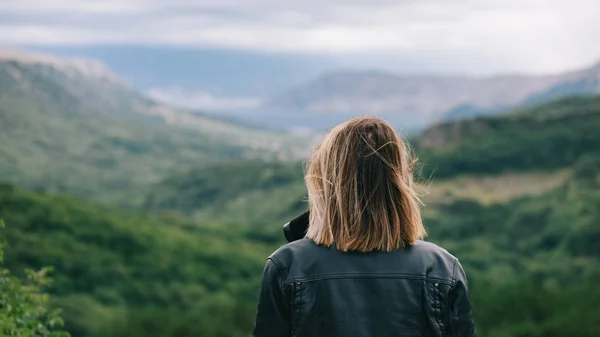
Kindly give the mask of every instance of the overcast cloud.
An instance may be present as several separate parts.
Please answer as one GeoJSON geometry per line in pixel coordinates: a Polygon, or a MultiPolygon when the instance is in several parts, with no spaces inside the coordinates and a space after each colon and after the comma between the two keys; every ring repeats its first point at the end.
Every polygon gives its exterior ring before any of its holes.
{"type": "Polygon", "coordinates": [[[187,91],[180,88],[171,88],[165,89],[155,88],[147,91],[146,95],[157,101],[184,108],[200,108],[212,111],[231,110],[244,110],[258,107],[261,103],[260,99],[253,97],[227,97],[217,96],[210,93],[199,91],[187,91]]]}
{"type": "Polygon", "coordinates": [[[448,63],[470,60],[477,64],[476,72],[493,71],[498,68],[535,73],[560,71],[577,68],[597,61],[600,56],[600,1],[596,0],[311,0],[144,0],[112,0],[94,1],[72,0],[2,0],[0,4],[0,45],[96,45],[100,44],[153,45],[196,47],[221,47],[256,51],[327,54],[346,59],[357,57],[392,59],[396,57],[430,57],[434,54],[442,55],[448,63]]]}

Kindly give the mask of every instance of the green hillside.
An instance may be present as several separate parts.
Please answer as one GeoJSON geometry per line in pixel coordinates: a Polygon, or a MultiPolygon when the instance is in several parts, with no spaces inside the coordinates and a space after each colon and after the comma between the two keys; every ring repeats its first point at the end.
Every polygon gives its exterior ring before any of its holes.
{"type": "MultiPolygon", "coordinates": [[[[260,279],[266,256],[283,243],[282,223],[306,209],[303,162],[313,139],[271,132],[162,106],[135,94],[105,71],[87,72],[70,63],[15,60],[0,61],[0,217],[7,225],[0,233],[7,241],[3,266],[22,279],[24,270],[53,266],[52,305],[62,308],[67,328],[74,337],[229,337],[248,336],[252,328],[260,279]]],[[[498,116],[459,121],[428,129],[414,143],[421,160],[420,184],[426,203],[423,219],[432,240],[460,258],[469,276],[479,336],[489,337],[587,337],[600,335],[600,292],[597,288],[600,272],[600,97],[570,97],[498,116]]]]}
{"type": "Polygon", "coordinates": [[[88,76],[77,72],[42,63],[33,64],[16,60],[0,61],[0,176],[0,180],[11,181],[30,188],[69,192],[104,200],[113,199],[134,187],[158,181],[189,168],[225,160],[246,159],[288,160],[304,156],[308,149],[304,149],[309,139],[256,129],[219,119],[172,109],[147,100],[118,82],[88,76]]]}
{"type": "Polygon", "coordinates": [[[475,174],[498,173],[510,171],[537,170],[547,170],[570,166],[581,156],[589,153],[600,154],[600,96],[565,98],[538,106],[513,112],[495,117],[479,118],[446,124],[426,130],[416,144],[426,175],[433,175],[438,178],[446,178],[462,174],[475,174]]]}
{"type": "Polygon", "coordinates": [[[519,109],[512,111],[512,114],[516,116],[527,116],[541,118],[552,118],[577,114],[597,113],[600,109],[600,97],[592,95],[583,95],[579,96],[568,96],[542,103],[537,105],[519,109]]]}
{"type": "Polygon", "coordinates": [[[273,247],[251,239],[239,228],[221,228],[193,225],[179,219],[153,217],[138,213],[124,213],[71,197],[27,192],[5,184],[0,187],[0,215],[8,225],[1,233],[9,243],[5,257],[6,267],[16,272],[31,267],[54,265],[52,292],[57,305],[63,308],[67,327],[76,336],[246,336],[252,324],[256,296],[264,260],[273,247]],[[155,318],[159,318],[160,326],[147,326],[155,318]],[[180,335],[177,331],[185,328],[190,332],[180,335]]]}
{"type": "MultiPolygon", "coordinates": [[[[433,195],[426,195],[425,222],[430,234],[429,239],[442,245],[458,256],[466,267],[472,286],[477,326],[481,336],[505,337],[520,336],[594,336],[600,334],[599,292],[595,286],[600,276],[600,141],[597,137],[599,97],[574,97],[512,112],[503,116],[457,122],[452,127],[461,131],[460,137],[434,148],[417,147],[422,160],[424,178],[431,178],[432,186],[422,185],[423,190],[431,190],[433,195]],[[484,184],[497,185],[502,195],[485,195],[484,184]]],[[[247,223],[268,232],[265,237],[276,235],[280,225],[303,209],[305,193],[301,177],[302,163],[270,164],[254,162],[193,170],[155,185],[144,204],[148,209],[177,211],[196,218],[217,217],[229,221],[247,223]]]]}
{"type": "Polygon", "coordinates": [[[296,214],[303,212],[307,208],[305,187],[303,181],[303,164],[299,162],[285,163],[280,162],[246,161],[223,163],[191,170],[181,175],[174,176],[156,185],[150,187],[143,194],[147,197],[141,206],[145,209],[153,211],[176,211],[196,219],[218,219],[222,221],[240,223],[248,225],[269,225],[275,222],[282,223],[296,214]]]}
{"type": "MultiPolygon", "coordinates": [[[[53,265],[55,282],[51,289],[57,305],[63,308],[68,329],[76,336],[246,336],[251,329],[260,277],[265,257],[283,242],[279,223],[270,223],[267,230],[228,225],[193,224],[174,216],[151,216],[140,213],[125,213],[70,197],[23,191],[10,185],[0,187],[0,215],[9,226],[1,232],[10,244],[6,256],[6,265],[13,271],[53,265]]],[[[559,188],[540,196],[485,206],[471,200],[457,200],[437,208],[437,213],[427,212],[425,219],[432,240],[442,245],[461,258],[471,281],[477,324],[482,336],[563,336],[584,337],[600,333],[600,313],[597,309],[600,293],[595,285],[600,276],[600,226],[600,185],[597,179],[598,167],[594,164],[583,168],[590,175],[570,180],[559,188]]],[[[265,200],[276,210],[278,200],[265,200]]]]}
{"type": "MultiPolygon", "coordinates": [[[[600,158],[600,96],[567,98],[498,116],[456,122],[431,129],[416,141],[421,168],[420,172],[425,201],[435,202],[451,200],[458,196],[473,198],[481,202],[506,201],[515,197],[540,194],[563,183],[575,163],[586,156],[600,158]],[[504,187],[502,190],[489,188],[494,194],[485,196],[486,190],[480,187],[484,179],[504,187]],[[438,147],[431,146],[435,137],[447,137],[438,147]],[[518,186],[510,182],[518,180],[518,186]],[[450,137],[453,133],[461,136],[450,137]]],[[[302,177],[303,168],[302,163],[267,163],[255,161],[238,163],[226,163],[194,169],[180,175],[173,176],[147,189],[142,195],[146,195],[143,207],[148,210],[175,211],[201,219],[206,218],[255,224],[264,224],[266,218],[284,222],[305,208],[306,193],[302,177]]]]}

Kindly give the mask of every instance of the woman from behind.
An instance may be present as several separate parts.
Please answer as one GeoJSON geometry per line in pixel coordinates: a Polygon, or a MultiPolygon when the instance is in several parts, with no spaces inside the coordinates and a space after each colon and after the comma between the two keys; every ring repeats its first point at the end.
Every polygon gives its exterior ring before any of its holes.
{"type": "Polygon", "coordinates": [[[334,128],[315,151],[309,162],[305,176],[310,212],[310,223],[305,238],[283,246],[268,258],[264,271],[253,337],[316,337],[320,336],[343,337],[453,336],[468,337],[476,335],[465,273],[458,259],[434,244],[421,241],[426,234],[420,214],[420,201],[413,182],[413,168],[415,163],[406,145],[390,125],[381,119],[364,117],[351,120],[334,128]]]}

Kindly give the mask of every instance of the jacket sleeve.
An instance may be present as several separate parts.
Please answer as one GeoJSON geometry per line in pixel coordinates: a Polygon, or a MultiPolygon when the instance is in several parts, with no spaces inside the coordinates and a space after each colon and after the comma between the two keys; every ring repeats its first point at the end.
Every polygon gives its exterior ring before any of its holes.
{"type": "Polygon", "coordinates": [[[289,311],[289,302],[283,288],[283,281],[282,276],[277,264],[273,259],[269,258],[266,263],[264,270],[253,334],[252,337],[285,337],[290,336],[289,311]]]}
{"type": "Polygon", "coordinates": [[[464,269],[457,259],[454,266],[454,285],[451,293],[451,297],[450,301],[454,331],[455,332],[454,336],[465,337],[476,337],[476,332],[468,286],[467,278],[464,269]]]}

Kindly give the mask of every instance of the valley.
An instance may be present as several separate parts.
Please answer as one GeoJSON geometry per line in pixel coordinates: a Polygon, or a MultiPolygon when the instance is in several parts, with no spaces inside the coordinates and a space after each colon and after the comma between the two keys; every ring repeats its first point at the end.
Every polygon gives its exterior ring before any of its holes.
{"type": "Polygon", "coordinates": [[[0,142],[3,146],[0,152],[0,180],[9,180],[31,188],[78,194],[107,200],[132,187],[158,181],[168,175],[183,171],[193,166],[234,159],[286,160],[305,157],[310,151],[304,145],[315,141],[315,135],[292,135],[255,128],[204,115],[174,109],[154,102],[136,93],[120,82],[107,70],[97,66],[100,75],[86,72],[85,62],[58,60],[37,55],[0,53],[0,142]]]}
{"type": "Polygon", "coordinates": [[[419,131],[431,125],[448,121],[497,114],[517,107],[534,105],[565,96],[573,95],[600,94],[600,62],[585,68],[562,73],[541,76],[523,75],[502,75],[487,77],[475,77],[464,75],[403,75],[385,71],[367,70],[342,70],[326,73],[305,84],[285,90],[279,94],[266,100],[262,110],[283,115],[281,122],[271,121],[271,124],[281,127],[292,124],[300,126],[317,126],[322,129],[357,115],[372,114],[379,116],[409,131],[419,131]]]}
{"type": "MultiPolygon", "coordinates": [[[[75,337],[172,337],[176,336],[237,337],[251,334],[260,279],[266,257],[284,242],[281,225],[307,208],[302,166],[320,135],[279,132],[164,106],[135,93],[100,66],[80,68],[83,63],[22,55],[0,58],[0,217],[7,225],[0,233],[7,241],[3,265],[20,277],[25,269],[52,266],[54,283],[48,287],[52,307],[62,308],[67,330],[75,337]]],[[[458,256],[469,274],[478,334],[485,337],[600,336],[600,293],[596,287],[600,273],[600,96],[588,93],[549,100],[487,116],[449,121],[429,127],[417,134],[406,135],[420,159],[416,176],[425,203],[424,222],[431,240],[458,256]]]]}

